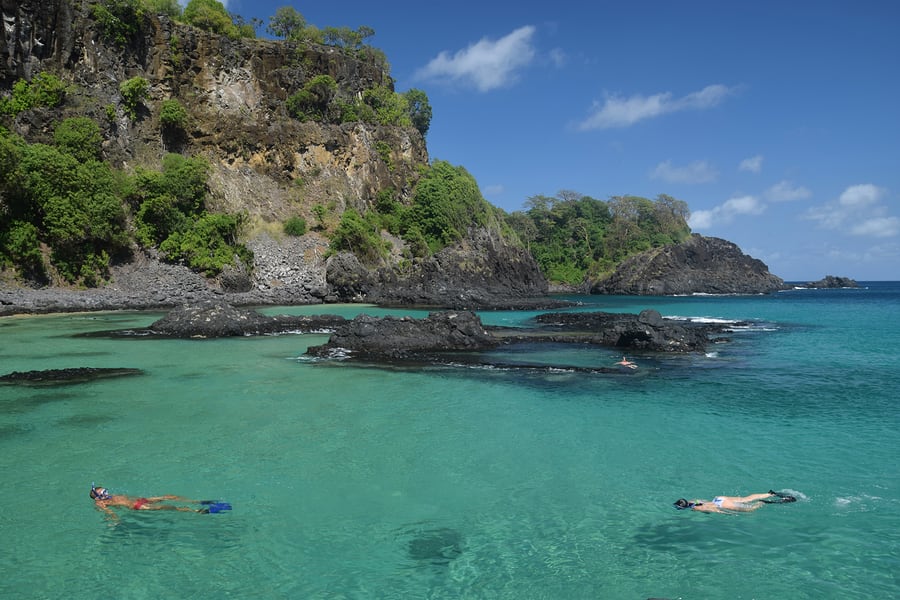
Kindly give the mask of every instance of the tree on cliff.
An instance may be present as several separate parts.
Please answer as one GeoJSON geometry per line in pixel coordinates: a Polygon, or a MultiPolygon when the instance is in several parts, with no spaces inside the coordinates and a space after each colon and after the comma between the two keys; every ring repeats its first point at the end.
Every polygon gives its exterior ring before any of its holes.
{"type": "Polygon", "coordinates": [[[432,108],[425,92],[419,89],[412,88],[404,94],[407,103],[408,113],[414,127],[425,137],[430,127],[430,123],[432,118],[432,108]]]}
{"type": "Polygon", "coordinates": [[[217,0],[190,0],[184,10],[183,17],[186,22],[198,28],[234,38],[240,37],[240,32],[234,24],[230,15],[223,4],[217,0]]]}
{"type": "Polygon", "coordinates": [[[267,32],[276,37],[283,38],[288,40],[297,41],[302,39],[304,30],[306,27],[306,21],[302,14],[290,6],[282,6],[277,9],[275,15],[270,17],[267,32]]]}

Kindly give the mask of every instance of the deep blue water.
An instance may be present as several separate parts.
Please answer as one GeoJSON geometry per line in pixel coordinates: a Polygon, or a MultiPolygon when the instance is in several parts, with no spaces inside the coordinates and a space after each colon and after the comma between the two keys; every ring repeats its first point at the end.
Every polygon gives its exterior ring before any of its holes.
{"type": "MultiPolygon", "coordinates": [[[[141,368],[144,376],[57,387],[0,386],[0,463],[6,484],[0,503],[0,598],[224,598],[817,598],[900,598],[900,399],[900,283],[864,282],[859,290],[798,290],[754,297],[578,297],[584,309],[635,312],[651,307],[670,317],[749,321],[703,356],[628,355],[641,366],[632,374],[587,373],[564,367],[612,365],[621,355],[601,348],[535,346],[493,351],[491,361],[564,368],[478,368],[457,364],[411,368],[380,368],[343,361],[311,361],[302,356],[307,346],[324,342],[324,335],[290,335],[207,341],[82,338],[73,333],[147,325],[161,313],[80,314],[0,318],[0,373],[76,366],[141,368]],[[230,500],[235,510],[217,515],[128,511],[113,523],[95,510],[87,494],[92,481],[132,495],[174,494],[230,500]],[[735,516],[679,512],[670,507],[674,499],[766,491],[771,488],[790,490],[800,501],[735,516]]],[[[267,313],[408,314],[357,306],[266,308],[267,313]]],[[[528,325],[534,312],[482,313],[486,324],[528,325]]]]}

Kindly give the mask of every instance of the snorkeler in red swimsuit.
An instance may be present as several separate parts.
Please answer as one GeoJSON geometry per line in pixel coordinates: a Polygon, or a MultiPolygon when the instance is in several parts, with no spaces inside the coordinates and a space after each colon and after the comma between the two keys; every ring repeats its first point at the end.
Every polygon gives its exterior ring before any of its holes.
{"type": "Polygon", "coordinates": [[[107,488],[91,485],[90,496],[94,501],[97,508],[103,511],[112,518],[116,520],[119,518],[111,508],[118,507],[125,507],[135,510],[171,510],[185,512],[191,512],[207,514],[211,512],[220,512],[231,508],[230,504],[211,501],[197,501],[173,495],[168,495],[152,497],[140,497],[136,498],[125,495],[112,495],[107,488]],[[198,509],[164,502],[169,501],[191,504],[199,504],[206,505],[198,509]]]}

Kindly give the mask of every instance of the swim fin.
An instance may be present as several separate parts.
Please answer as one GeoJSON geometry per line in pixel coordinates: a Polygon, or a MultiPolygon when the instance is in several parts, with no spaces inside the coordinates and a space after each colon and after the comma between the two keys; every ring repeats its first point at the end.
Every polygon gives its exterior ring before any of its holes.
{"type": "Polygon", "coordinates": [[[769,504],[775,504],[796,502],[796,498],[790,495],[770,490],[769,493],[775,495],[775,498],[767,499],[762,499],[761,502],[769,504]]]}
{"type": "Polygon", "coordinates": [[[216,502],[208,505],[209,513],[213,514],[228,510],[232,510],[231,504],[226,502],[216,502]]]}

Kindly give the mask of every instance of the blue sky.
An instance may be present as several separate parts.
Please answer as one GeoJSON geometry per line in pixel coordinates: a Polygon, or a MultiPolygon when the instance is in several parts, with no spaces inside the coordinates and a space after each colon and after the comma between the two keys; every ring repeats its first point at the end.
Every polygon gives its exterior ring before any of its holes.
{"type": "Polygon", "coordinates": [[[315,26],[371,26],[377,34],[369,42],[386,53],[399,92],[418,87],[428,94],[434,113],[427,139],[430,157],[463,166],[476,178],[487,201],[508,211],[520,210],[529,196],[571,190],[603,200],[628,194],[654,198],[663,192],[689,203],[693,231],[730,240],[788,281],[806,281],[832,274],[863,280],[900,280],[900,34],[900,3],[891,0],[805,1],[572,1],[497,3],[462,0],[447,3],[358,1],[294,3],[275,0],[228,0],[230,12],[267,22],[279,6],[292,6],[315,26]]]}

